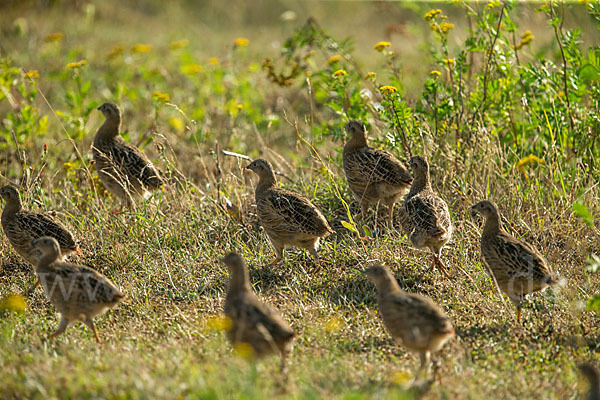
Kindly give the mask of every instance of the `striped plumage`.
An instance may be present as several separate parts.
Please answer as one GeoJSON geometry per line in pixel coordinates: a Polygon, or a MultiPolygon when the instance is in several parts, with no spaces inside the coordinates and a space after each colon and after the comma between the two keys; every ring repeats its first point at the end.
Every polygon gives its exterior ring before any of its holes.
{"type": "Polygon", "coordinates": [[[437,265],[447,275],[446,268],[440,259],[442,247],[451,239],[453,228],[447,204],[432,188],[430,183],[429,166],[426,160],[420,156],[413,156],[409,164],[413,171],[414,181],[401,209],[400,216],[401,224],[404,230],[409,237],[412,245],[417,248],[429,248],[433,254],[433,265],[437,265]]]}
{"type": "Polygon", "coordinates": [[[481,253],[483,260],[493,275],[499,287],[509,298],[518,309],[517,319],[520,323],[521,310],[520,306],[526,295],[543,290],[549,286],[557,283],[547,262],[538,250],[528,243],[510,236],[503,228],[500,215],[497,205],[484,199],[471,207],[472,212],[478,212],[486,219],[481,238],[481,253]]]}
{"type": "Polygon", "coordinates": [[[34,266],[38,263],[40,256],[39,252],[35,250],[31,243],[35,239],[45,236],[50,236],[55,238],[59,243],[62,255],[66,255],[70,253],[80,251],[73,236],[64,226],[47,215],[30,212],[22,209],[21,201],[18,190],[12,186],[8,185],[0,188],[0,195],[6,202],[2,213],[1,222],[5,235],[17,253],[26,261],[34,266]]]}
{"type": "Polygon", "coordinates": [[[132,208],[135,198],[142,196],[146,197],[151,191],[159,188],[163,185],[163,181],[158,171],[146,155],[137,148],[120,137],[121,113],[117,105],[110,103],[106,103],[98,108],[105,117],[105,121],[95,135],[92,150],[99,178],[108,191],[120,200],[125,207],[132,208]]]}
{"type": "Polygon", "coordinates": [[[421,362],[419,373],[429,362],[431,353],[437,351],[450,339],[455,335],[454,329],[450,320],[442,309],[430,299],[422,295],[408,293],[400,288],[396,280],[389,270],[381,266],[371,266],[364,271],[367,276],[375,285],[377,289],[377,297],[379,312],[386,328],[393,337],[398,340],[409,350],[419,353],[421,362]]]}
{"type": "Polygon", "coordinates": [[[271,165],[267,161],[260,159],[252,162],[246,168],[255,172],[260,178],[255,190],[255,198],[259,220],[269,237],[275,249],[276,258],[272,263],[277,263],[282,259],[284,247],[288,245],[307,249],[313,257],[315,263],[319,265],[319,259],[317,251],[320,238],[328,235],[333,232],[323,214],[307,199],[300,195],[277,187],[277,182],[271,165]]]}
{"type": "Polygon", "coordinates": [[[71,322],[78,320],[87,325],[93,332],[98,343],[100,341],[93,321],[94,317],[102,314],[116,305],[125,298],[124,294],[104,275],[86,266],[60,261],[61,256],[60,249],[56,240],[50,237],[42,237],[33,241],[32,245],[40,251],[42,256],[35,269],[38,277],[50,301],[56,308],[61,316],[60,324],[56,331],[48,337],[52,338],[63,333],[71,322]]]}
{"type": "Polygon", "coordinates": [[[280,315],[278,311],[268,305],[261,302],[251,288],[248,270],[243,259],[237,254],[231,253],[221,260],[228,268],[230,276],[224,311],[231,323],[227,333],[229,339],[234,346],[248,344],[252,349],[252,356],[258,358],[279,352],[282,359],[282,371],[286,371],[286,358],[291,350],[294,332],[289,325],[280,315]]]}
{"type": "Polygon", "coordinates": [[[361,214],[365,216],[370,204],[384,203],[388,207],[390,220],[392,219],[394,203],[400,199],[408,190],[412,181],[411,175],[400,161],[393,155],[386,151],[369,147],[367,143],[367,134],[364,125],[357,121],[350,121],[345,127],[350,137],[343,150],[343,165],[348,184],[355,198],[361,206],[361,214]]]}

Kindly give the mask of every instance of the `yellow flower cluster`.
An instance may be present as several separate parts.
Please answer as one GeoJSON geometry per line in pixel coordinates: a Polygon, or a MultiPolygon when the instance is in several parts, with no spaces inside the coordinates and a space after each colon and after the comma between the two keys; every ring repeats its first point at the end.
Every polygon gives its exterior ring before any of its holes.
{"type": "Polygon", "coordinates": [[[331,56],[328,60],[328,65],[331,65],[340,61],[341,60],[341,56],[339,55],[333,55],[335,56],[331,56]]]}
{"type": "Polygon", "coordinates": [[[40,75],[38,70],[31,70],[24,74],[25,79],[26,78],[35,79],[39,79],[40,75]]]}
{"type": "Polygon", "coordinates": [[[136,44],[132,47],[132,51],[135,53],[147,53],[151,51],[152,50],[152,46],[148,44],[136,44]]]}
{"type": "Polygon", "coordinates": [[[519,44],[515,46],[515,49],[520,49],[524,46],[530,43],[535,37],[531,32],[530,30],[526,30],[521,36],[521,41],[519,44]]]}
{"type": "Polygon", "coordinates": [[[188,46],[189,42],[189,41],[185,39],[183,40],[175,41],[170,43],[170,47],[173,51],[174,50],[186,47],[188,46]]]}
{"type": "Polygon", "coordinates": [[[383,52],[387,47],[391,46],[391,43],[386,41],[381,41],[377,43],[376,43],[374,47],[375,50],[379,52],[383,52]]]}
{"type": "Polygon", "coordinates": [[[153,99],[159,102],[167,102],[171,99],[170,98],[169,94],[158,91],[156,91],[152,93],[152,95],[153,99]]]}
{"type": "Polygon", "coordinates": [[[397,92],[397,88],[393,86],[382,86],[378,89],[385,95],[390,95],[396,92],[397,92]]]}
{"type": "Polygon", "coordinates": [[[453,58],[450,58],[442,60],[444,61],[444,63],[449,65],[454,64],[454,60],[455,61],[453,58]]]}
{"type": "Polygon", "coordinates": [[[497,7],[501,5],[501,2],[498,0],[492,0],[494,1],[490,1],[487,5],[488,8],[493,8],[497,7]]]}
{"type": "Polygon", "coordinates": [[[456,26],[455,25],[451,23],[443,22],[440,24],[439,25],[439,30],[443,33],[447,33],[452,29],[456,26]]]}
{"type": "Polygon", "coordinates": [[[368,72],[366,76],[365,75],[365,79],[369,80],[373,80],[373,82],[376,78],[376,73],[374,72],[368,72]]]}
{"type": "Polygon", "coordinates": [[[181,72],[184,74],[189,75],[193,75],[197,74],[202,71],[202,66],[197,64],[189,64],[181,67],[181,72]]]}
{"type": "Polygon", "coordinates": [[[432,70],[430,73],[431,76],[435,78],[437,78],[441,76],[441,72],[437,70],[432,70]]]}
{"type": "Polygon", "coordinates": [[[56,42],[60,41],[64,38],[64,34],[59,32],[54,32],[56,33],[51,33],[45,37],[45,42],[56,42]]]}
{"type": "Polygon", "coordinates": [[[441,9],[432,9],[426,13],[425,16],[425,20],[429,21],[434,19],[443,12],[442,11],[441,9]]]}
{"type": "Polygon", "coordinates": [[[87,61],[85,60],[81,60],[77,62],[72,62],[67,64],[66,67],[68,69],[73,69],[82,67],[86,65],[87,63],[87,61]]]}
{"type": "Polygon", "coordinates": [[[249,44],[249,40],[246,38],[241,37],[236,39],[235,39],[234,43],[235,47],[247,47],[249,44]]]}
{"type": "Polygon", "coordinates": [[[208,61],[210,65],[218,65],[220,63],[220,59],[216,57],[210,57],[208,61]]]}
{"type": "Polygon", "coordinates": [[[334,77],[341,77],[346,76],[348,75],[346,71],[342,69],[336,70],[333,74],[334,77]]]}

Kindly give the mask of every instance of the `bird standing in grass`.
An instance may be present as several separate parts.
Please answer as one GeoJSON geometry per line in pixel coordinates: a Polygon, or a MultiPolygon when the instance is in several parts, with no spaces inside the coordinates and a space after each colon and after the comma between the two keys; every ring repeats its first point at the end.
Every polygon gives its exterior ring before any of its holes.
{"type": "Polygon", "coordinates": [[[420,367],[415,377],[416,378],[423,369],[429,365],[432,352],[436,352],[450,339],[455,335],[452,323],[441,308],[428,298],[417,294],[408,293],[401,289],[393,275],[384,266],[374,266],[367,268],[364,272],[377,288],[377,299],[380,314],[388,332],[396,339],[400,341],[409,350],[419,353],[421,362],[420,367]]]}
{"type": "Polygon", "coordinates": [[[433,191],[430,183],[429,166],[426,160],[420,156],[415,156],[410,159],[409,165],[413,172],[414,180],[407,196],[401,209],[400,216],[401,224],[404,230],[409,237],[412,245],[417,248],[429,248],[433,254],[433,266],[437,265],[447,277],[448,275],[446,269],[440,258],[443,246],[451,239],[453,228],[447,204],[438,194],[433,191]]]}
{"type": "Polygon", "coordinates": [[[93,155],[100,180],[110,193],[119,199],[125,207],[130,208],[135,204],[134,199],[141,196],[145,197],[149,196],[149,191],[158,189],[163,185],[163,181],[158,171],[146,155],[137,148],[123,139],[120,134],[121,118],[121,112],[117,105],[110,103],[105,103],[98,108],[104,115],[105,121],[95,135],[92,150],[93,155]]]}
{"type": "Polygon", "coordinates": [[[274,246],[276,257],[270,264],[277,264],[283,257],[284,246],[289,245],[307,249],[312,256],[316,265],[319,265],[318,248],[320,238],[324,237],[333,232],[323,214],[307,199],[303,196],[277,187],[277,182],[271,164],[265,160],[257,159],[245,168],[255,172],[260,178],[255,190],[255,198],[259,220],[274,246]]]}
{"type": "Polygon", "coordinates": [[[242,257],[235,253],[230,253],[221,260],[228,268],[230,277],[225,306],[225,313],[231,323],[228,333],[228,338],[234,346],[250,346],[253,357],[258,358],[277,353],[281,354],[281,369],[284,374],[287,368],[286,360],[291,350],[294,332],[288,324],[275,309],[261,302],[251,288],[248,270],[242,257]]]}
{"type": "Polygon", "coordinates": [[[479,213],[486,219],[481,238],[481,254],[484,262],[488,267],[499,287],[509,298],[517,308],[517,320],[520,324],[521,312],[521,303],[528,294],[544,290],[549,286],[559,283],[553,276],[545,258],[532,245],[511,236],[503,229],[500,215],[497,205],[484,199],[471,207],[471,213],[479,213]]]}
{"type": "Polygon", "coordinates": [[[96,329],[93,322],[93,318],[104,313],[109,309],[114,307],[126,297],[106,276],[88,267],[76,264],[61,261],[61,252],[58,242],[52,237],[43,237],[33,240],[32,245],[41,252],[42,256],[36,267],[36,273],[50,301],[56,308],[61,316],[59,327],[48,338],[52,338],[63,333],[72,321],[80,320],[93,331],[96,341],[100,342],[96,329]]]}
{"type": "Polygon", "coordinates": [[[412,179],[411,175],[400,161],[390,153],[386,151],[369,147],[367,143],[367,133],[364,125],[357,121],[351,121],[344,126],[350,137],[343,149],[343,161],[344,171],[350,188],[355,198],[361,206],[361,216],[366,216],[370,204],[384,203],[388,208],[390,221],[392,221],[394,204],[409,190],[412,179]]]}
{"type": "MultiPolygon", "coordinates": [[[[1,218],[1,222],[5,235],[18,254],[27,262],[31,264],[35,267],[40,259],[40,255],[31,244],[33,240],[45,236],[50,236],[54,238],[58,241],[62,255],[66,255],[73,252],[82,253],[77,245],[72,234],[61,224],[53,220],[50,216],[31,212],[23,210],[21,201],[18,190],[14,186],[6,185],[0,189],[0,195],[6,202],[1,218]]],[[[28,293],[40,284],[37,280],[33,287],[29,289],[28,293]]]]}

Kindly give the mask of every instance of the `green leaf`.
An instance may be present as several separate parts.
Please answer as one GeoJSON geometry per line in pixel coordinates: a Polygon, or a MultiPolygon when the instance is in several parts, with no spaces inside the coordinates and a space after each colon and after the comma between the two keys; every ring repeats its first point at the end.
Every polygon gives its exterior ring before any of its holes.
{"type": "Polygon", "coordinates": [[[579,71],[579,76],[580,74],[581,79],[587,82],[597,81],[600,75],[600,71],[593,65],[588,63],[582,66],[579,71]]]}
{"type": "Polygon", "coordinates": [[[594,226],[594,218],[588,209],[584,204],[580,203],[574,203],[572,207],[574,212],[576,216],[580,218],[589,226],[594,226]]]}
{"type": "Polygon", "coordinates": [[[586,261],[585,270],[589,271],[587,272],[596,273],[599,269],[600,271],[600,258],[599,256],[595,254],[591,254],[586,261]]]}
{"type": "Polygon", "coordinates": [[[362,227],[365,234],[365,236],[372,237],[373,235],[372,236],[372,232],[366,225],[362,225],[364,226],[362,227]]]}
{"type": "Polygon", "coordinates": [[[355,225],[349,223],[349,222],[342,220],[341,223],[345,228],[349,230],[358,234],[359,233],[355,226],[355,225]]]}
{"type": "Polygon", "coordinates": [[[600,293],[589,298],[586,304],[586,309],[589,310],[593,311],[600,312],[600,293]]]}

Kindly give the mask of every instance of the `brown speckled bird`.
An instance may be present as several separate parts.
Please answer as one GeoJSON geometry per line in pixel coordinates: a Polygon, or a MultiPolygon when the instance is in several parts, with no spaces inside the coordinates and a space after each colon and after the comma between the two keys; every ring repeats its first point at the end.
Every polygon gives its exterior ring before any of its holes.
{"type": "Polygon", "coordinates": [[[289,245],[307,249],[313,257],[315,264],[319,265],[318,249],[319,239],[328,235],[333,232],[323,214],[307,199],[303,196],[277,187],[277,182],[271,164],[265,160],[259,159],[249,164],[246,168],[255,172],[260,178],[255,190],[255,198],[259,220],[274,246],[276,257],[270,264],[277,264],[282,258],[285,245],[289,245]]]}
{"type": "Polygon", "coordinates": [[[105,117],[105,121],[95,135],[92,150],[99,178],[108,191],[120,200],[125,207],[130,208],[134,205],[134,199],[141,196],[145,197],[149,196],[149,191],[157,189],[163,185],[163,181],[158,171],[146,155],[133,145],[127,142],[120,136],[121,112],[117,105],[110,103],[105,103],[98,108],[105,117]]]}
{"type": "Polygon", "coordinates": [[[490,201],[484,200],[471,207],[471,213],[479,213],[485,217],[485,223],[481,239],[481,253],[483,260],[493,275],[499,287],[509,298],[517,308],[517,319],[520,323],[521,311],[521,304],[527,294],[544,290],[549,286],[559,283],[553,276],[545,258],[531,245],[511,236],[503,229],[500,214],[496,205],[490,201]]]}
{"type": "Polygon", "coordinates": [[[412,179],[411,175],[400,161],[392,154],[384,150],[369,147],[367,143],[367,133],[364,125],[357,121],[351,121],[344,126],[350,137],[343,149],[343,161],[344,171],[350,188],[355,198],[361,206],[361,216],[366,216],[370,204],[384,203],[388,207],[390,220],[392,220],[394,203],[400,199],[409,189],[412,179]]]}
{"type": "Polygon", "coordinates": [[[288,324],[275,309],[261,302],[251,288],[248,270],[242,257],[235,253],[230,253],[221,260],[228,268],[230,277],[224,312],[231,322],[228,337],[233,345],[248,344],[252,349],[252,355],[257,358],[280,352],[282,360],[281,365],[282,372],[286,373],[286,359],[291,350],[294,332],[288,324]]]}
{"type": "Polygon", "coordinates": [[[396,339],[400,341],[407,349],[419,353],[421,363],[416,377],[430,362],[431,353],[437,351],[450,339],[455,335],[452,323],[441,308],[428,298],[417,294],[408,293],[401,289],[393,275],[384,266],[373,266],[368,268],[364,272],[377,288],[377,298],[380,314],[388,332],[396,339]]]}
{"type": "Polygon", "coordinates": [[[589,390],[585,400],[600,400],[600,378],[597,369],[592,365],[588,363],[578,364],[578,367],[582,375],[588,380],[589,384],[589,390]]]}
{"type": "MultiPolygon", "coordinates": [[[[50,236],[55,238],[59,243],[62,255],[66,255],[73,252],[82,253],[77,245],[72,234],[62,225],[53,220],[49,215],[39,214],[23,210],[18,190],[14,186],[6,185],[0,189],[0,195],[6,202],[1,218],[1,222],[5,235],[17,253],[27,262],[36,267],[40,257],[39,252],[35,250],[31,243],[35,239],[45,236],[50,236]]],[[[29,292],[39,285],[38,280],[29,292]]]]}
{"type": "Polygon", "coordinates": [[[447,277],[447,270],[440,259],[442,247],[451,239],[453,228],[447,204],[439,195],[434,192],[431,186],[429,172],[429,166],[426,160],[420,156],[415,156],[410,159],[409,165],[413,171],[414,181],[400,211],[400,219],[402,227],[410,239],[412,245],[417,248],[429,248],[433,254],[433,266],[437,265],[447,277]]]}
{"type": "Polygon", "coordinates": [[[33,240],[32,245],[41,252],[42,256],[36,268],[36,272],[49,300],[56,308],[61,316],[59,327],[48,338],[52,338],[63,333],[72,321],[80,320],[93,331],[96,341],[100,342],[96,329],[93,322],[93,318],[104,313],[115,306],[126,297],[105,275],[85,266],[60,261],[61,254],[59,244],[53,237],[43,237],[33,240]]]}

